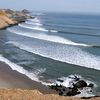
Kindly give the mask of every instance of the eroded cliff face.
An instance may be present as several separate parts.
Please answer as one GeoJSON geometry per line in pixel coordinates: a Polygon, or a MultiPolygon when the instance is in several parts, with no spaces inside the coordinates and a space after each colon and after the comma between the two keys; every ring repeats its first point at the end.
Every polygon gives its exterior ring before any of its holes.
{"type": "Polygon", "coordinates": [[[20,11],[15,11],[8,9],[6,9],[2,10],[1,8],[0,13],[0,29],[3,29],[10,26],[17,24],[21,22],[24,22],[27,18],[31,18],[31,16],[29,16],[26,12],[20,11]]]}
{"type": "Polygon", "coordinates": [[[10,25],[11,25],[16,23],[17,22],[13,20],[7,16],[7,13],[3,12],[5,11],[0,10],[0,29],[7,27],[10,25]]]}

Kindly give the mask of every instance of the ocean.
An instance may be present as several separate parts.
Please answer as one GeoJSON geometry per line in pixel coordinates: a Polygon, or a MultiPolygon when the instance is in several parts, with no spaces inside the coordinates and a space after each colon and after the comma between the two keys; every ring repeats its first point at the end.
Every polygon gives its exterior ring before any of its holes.
{"type": "Polygon", "coordinates": [[[100,94],[100,41],[100,16],[98,15],[67,14],[65,13],[34,13],[34,12],[30,14],[36,18],[26,20],[26,22],[24,23],[20,23],[19,25],[8,28],[5,30],[1,30],[0,33],[0,61],[2,61],[6,63],[14,70],[16,70],[21,73],[24,74],[34,81],[41,82],[41,84],[45,84],[46,85],[54,82],[56,79],[61,78],[66,78],[70,75],[76,75],[83,78],[84,79],[95,84],[95,92],[100,94]]]}

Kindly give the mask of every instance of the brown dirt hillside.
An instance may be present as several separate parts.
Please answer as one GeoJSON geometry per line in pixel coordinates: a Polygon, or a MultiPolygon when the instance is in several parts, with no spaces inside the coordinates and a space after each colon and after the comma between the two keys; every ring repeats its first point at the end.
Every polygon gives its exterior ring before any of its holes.
{"type": "Polygon", "coordinates": [[[14,21],[8,17],[6,13],[4,11],[0,10],[0,28],[3,28],[15,23],[15,21],[14,21]]]}
{"type": "Polygon", "coordinates": [[[100,100],[100,98],[98,97],[87,99],[83,99],[72,97],[67,97],[51,94],[47,94],[45,95],[36,90],[29,90],[15,89],[0,89],[0,100],[100,100]]]}

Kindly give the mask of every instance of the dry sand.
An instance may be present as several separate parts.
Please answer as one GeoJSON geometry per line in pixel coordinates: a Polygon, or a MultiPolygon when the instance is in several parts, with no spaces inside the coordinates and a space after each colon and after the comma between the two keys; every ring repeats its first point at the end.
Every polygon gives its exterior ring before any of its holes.
{"type": "MultiPolygon", "coordinates": [[[[87,100],[89,99],[83,99],[72,97],[67,97],[51,94],[45,94],[45,95],[36,90],[29,90],[15,89],[1,89],[0,92],[0,100],[87,100]]],[[[100,98],[96,97],[98,98],[94,97],[96,98],[90,98],[89,100],[100,100],[100,98]]]]}

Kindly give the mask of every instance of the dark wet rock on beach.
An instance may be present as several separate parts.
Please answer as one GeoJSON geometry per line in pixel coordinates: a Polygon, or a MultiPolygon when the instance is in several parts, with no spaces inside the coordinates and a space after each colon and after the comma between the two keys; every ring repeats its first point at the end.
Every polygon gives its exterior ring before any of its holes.
{"type": "Polygon", "coordinates": [[[59,79],[58,78],[56,84],[53,84],[49,86],[50,88],[55,90],[60,94],[58,95],[69,96],[74,96],[82,93],[81,92],[80,90],[83,90],[85,88],[91,88],[90,91],[91,93],[91,89],[95,86],[94,85],[93,83],[88,84],[86,81],[79,78],[75,76],[76,77],[68,77],[71,81],[68,82],[73,85],[68,86],[64,86],[68,84],[66,83],[67,84],[63,84],[65,80],[59,79]],[[73,81],[72,82],[72,80],[73,80],[73,81]],[[70,83],[71,82],[73,83],[70,83]]]}
{"type": "Polygon", "coordinates": [[[75,86],[74,87],[78,88],[82,88],[87,87],[87,83],[83,80],[79,80],[76,84],[72,84],[75,86]]]}

